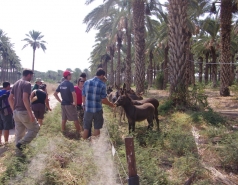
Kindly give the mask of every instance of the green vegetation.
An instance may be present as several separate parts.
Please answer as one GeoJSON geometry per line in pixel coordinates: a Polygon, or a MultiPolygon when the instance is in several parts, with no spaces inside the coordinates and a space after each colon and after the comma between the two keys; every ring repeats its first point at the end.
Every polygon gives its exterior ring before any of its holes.
{"type": "MultiPolygon", "coordinates": [[[[210,108],[200,108],[195,111],[188,109],[181,110],[174,107],[172,101],[168,100],[164,100],[160,102],[159,112],[160,116],[160,131],[158,132],[155,127],[152,131],[147,131],[147,121],[137,122],[135,133],[130,134],[134,137],[134,143],[135,147],[137,171],[140,178],[140,183],[144,185],[169,185],[184,184],[189,178],[193,177],[193,184],[200,185],[204,185],[216,184],[211,173],[204,166],[204,157],[209,166],[215,166],[227,172],[237,174],[238,154],[237,144],[238,140],[238,133],[232,129],[233,120],[221,116],[210,108]],[[192,129],[197,128],[203,154],[198,151],[192,129]]],[[[45,122],[40,131],[38,136],[25,150],[25,157],[21,158],[15,157],[13,144],[9,147],[9,151],[0,161],[4,167],[0,177],[0,184],[17,184],[21,185],[26,184],[64,184],[67,179],[67,184],[89,184],[89,180],[95,178],[95,173],[103,171],[95,162],[93,145],[89,141],[76,140],[74,135],[75,131],[72,123],[67,124],[67,132],[66,136],[62,135],[60,131],[60,107],[58,106],[53,112],[46,115],[45,122]]],[[[121,125],[118,125],[109,107],[104,106],[105,125],[109,131],[110,139],[117,151],[113,159],[115,165],[120,175],[115,174],[115,176],[120,176],[123,184],[127,184],[127,176],[124,171],[125,168],[127,174],[127,165],[126,161],[124,139],[128,134],[128,126],[127,121],[121,125]]],[[[103,155],[107,155],[106,151],[103,155]]]]}
{"type": "Polygon", "coordinates": [[[90,179],[94,176],[96,170],[98,170],[94,162],[94,158],[92,154],[92,149],[87,141],[79,141],[74,139],[74,128],[73,123],[68,123],[67,126],[68,130],[67,133],[67,137],[63,136],[60,131],[61,129],[60,125],[61,121],[60,108],[58,105],[54,111],[46,116],[44,123],[36,139],[28,145],[24,152],[25,158],[15,157],[14,146],[10,147],[3,160],[4,165],[7,169],[1,175],[0,180],[0,184],[17,184],[21,185],[28,184],[60,184],[64,184],[66,179],[68,184],[77,184],[86,185],[90,179]]]}

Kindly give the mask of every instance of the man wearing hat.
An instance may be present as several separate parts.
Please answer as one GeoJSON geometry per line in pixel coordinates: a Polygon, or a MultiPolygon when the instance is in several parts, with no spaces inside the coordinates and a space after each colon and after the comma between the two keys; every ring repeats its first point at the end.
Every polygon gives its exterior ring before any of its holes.
{"type": "Polygon", "coordinates": [[[40,78],[36,78],[35,84],[32,89],[32,91],[38,89],[39,89],[39,87],[44,81],[40,78]]]}
{"type": "Polygon", "coordinates": [[[76,130],[76,137],[79,137],[80,135],[81,127],[79,123],[77,111],[76,107],[77,105],[77,99],[73,83],[70,82],[71,78],[72,72],[66,70],[66,71],[63,72],[64,81],[59,85],[54,94],[55,98],[61,103],[62,119],[62,132],[65,133],[66,129],[66,124],[67,120],[70,121],[74,121],[75,126],[76,130]],[[62,100],[59,98],[58,93],[60,92],[62,100]]]}

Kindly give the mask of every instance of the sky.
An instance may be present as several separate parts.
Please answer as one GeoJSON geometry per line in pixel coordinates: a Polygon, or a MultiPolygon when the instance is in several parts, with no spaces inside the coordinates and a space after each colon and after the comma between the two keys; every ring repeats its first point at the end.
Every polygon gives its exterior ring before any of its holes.
{"type": "Polygon", "coordinates": [[[85,5],[85,0],[1,0],[0,21],[0,28],[11,38],[11,42],[14,43],[16,54],[20,57],[22,66],[24,68],[32,68],[33,49],[29,46],[22,50],[22,48],[25,43],[22,39],[26,38],[25,34],[29,33],[30,30],[40,31],[44,37],[43,39],[49,44],[46,44],[47,49],[44,54],[43,49],[37,49],[35,59],[35,70],[45,72],[49,70],[65,70],[67,67],[72,69],[79,68],[82,70],[89,67],[88,58],[90,57],[90,53],[94,44],[95,30],[85,33],[86,25],[82,23],[85,16],[94,8],[101,4],[102,0],[97,0],[89,6],[85,5]]]}
{"type": "Polygon", "coordinates": [[[89,61],[90,53],[92,50],[94,43],[96,31],[92,30],[88,33],[85,32],[86,28],[86,24],[83,24],[83,19],[88,13],[99,5],[103,3],[103,0],[97,0],[89,5],[85,5],[85,0],[1,0],[0,21],[0,28],[11,38],[11,42],[14,43],[16,54],[20,57],[22,66],[24,68],[32,68],[33,49],[29,46],[22,50],[22,48],[25,43],[23,39],[27,37],[25,34],[29,33],[30,30],[40,31],[44,36],[43,40],[45,40],[47,49],[44,54],[43,49],[37,49],[35,59],[35,70],[45,72],[49,70],[57,71],[58,70],[64,70],[70,67],[73,71],[76,67],[82,70],[90,66],[89,61]]]}

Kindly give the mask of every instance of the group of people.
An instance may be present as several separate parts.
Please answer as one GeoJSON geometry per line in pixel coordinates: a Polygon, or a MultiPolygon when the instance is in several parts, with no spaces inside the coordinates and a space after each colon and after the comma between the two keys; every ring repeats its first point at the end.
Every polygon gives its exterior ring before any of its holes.
{"type": "Polygon", "coordinates": [[[83,138],[86,139],[91,136],[92,132],[92,124],[94,121],[94,136],[98,136],[102,127],[103,123],[103,118],[102,103],[106,104],[113,107],[115,105],[107,100],[106,86],[105,81],[106,81],[105,72],[103,69],[99,68],[97,71],[96,75],[93,79],[86,80],[86,74],[82,74],[79,78],[77,82],[77,86],[74,87],[72,82],[70,82],[72,75],[71,71],[65,71],[63,74],[64,79],[61,83],[56,90],[54,94],[55,98],[61,103],[62,121],[62,132],[65,133],[66,131],[66,124],[67,120],[69,121],[73,121],[76,129],[76,136],[80,137],[80,133],[83,129],[83,138]],[[62,99],[59,98],[58,93],[60,93],[62,99]]]}
{"type": "MultiPolygon", "coordinates": [[[[50,110],[48,94],[47,93],[46,86],[41,79],[37,79],[32,90],[31,87],[31,81],[33,77],[33,71],[29,69],[25,69],[22,74],[22,78],[16,82],[10,90],[10,82],[3,82],[3,88],[0,92],[1,111],[0,112],[0,134],[2,134],[2,130],[4,130],[4,134],[5,142],[8,142],[9,130],[14,127],[13,120],[15,124],[15,138],[16,146],[19,151],[22,151],[25,145],[31,142],[36,136],[41,126],[45,111],[45,105],[50,110]],[[3,103],[5,108],[1,108],[3,103]],[[3,94],[5,98],[3,102],[3,94]]],[[[83,131],[83,138],[86,139],[90,137],[92,133],[92,127],[94,122],[94,136],[98,136],[103,125],[103,116],[102,103],[114,107],[115,105],[107,100],[106,86],[105,81],[106,81],[105,72],[103,69],[99,68],[97,71],[96,76],[88,80],[86,78],[86,74],[82,73],[77,81],[77,85],[75,87],[71,81],[72,73],[69,71],[64,71],[63,76],[64,80],[59,85],[54,94],[55,97],[61,104],[62,123],[61,124],[63,133],[66,133],[66,121],[73,121],[76,129],[76,137],[80,139],[80,132],[83,131]],[[61,98],[57,95],[61,93],[61,98]]]]}

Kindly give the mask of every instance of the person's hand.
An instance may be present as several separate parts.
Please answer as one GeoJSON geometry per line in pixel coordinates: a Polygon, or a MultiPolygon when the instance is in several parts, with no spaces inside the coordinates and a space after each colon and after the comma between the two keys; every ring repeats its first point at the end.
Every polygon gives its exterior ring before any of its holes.
{"type": "Polygon", "coordinates": [[[35,117],[31,112],[29,116],[30,116],[30,119],[31,123],[35,122],[35,117]]]}
{"type": "Polygon", "coordinates": [[[111,103],[110,106],[114,108],[117,106],[113,103],[111,103]]]}

